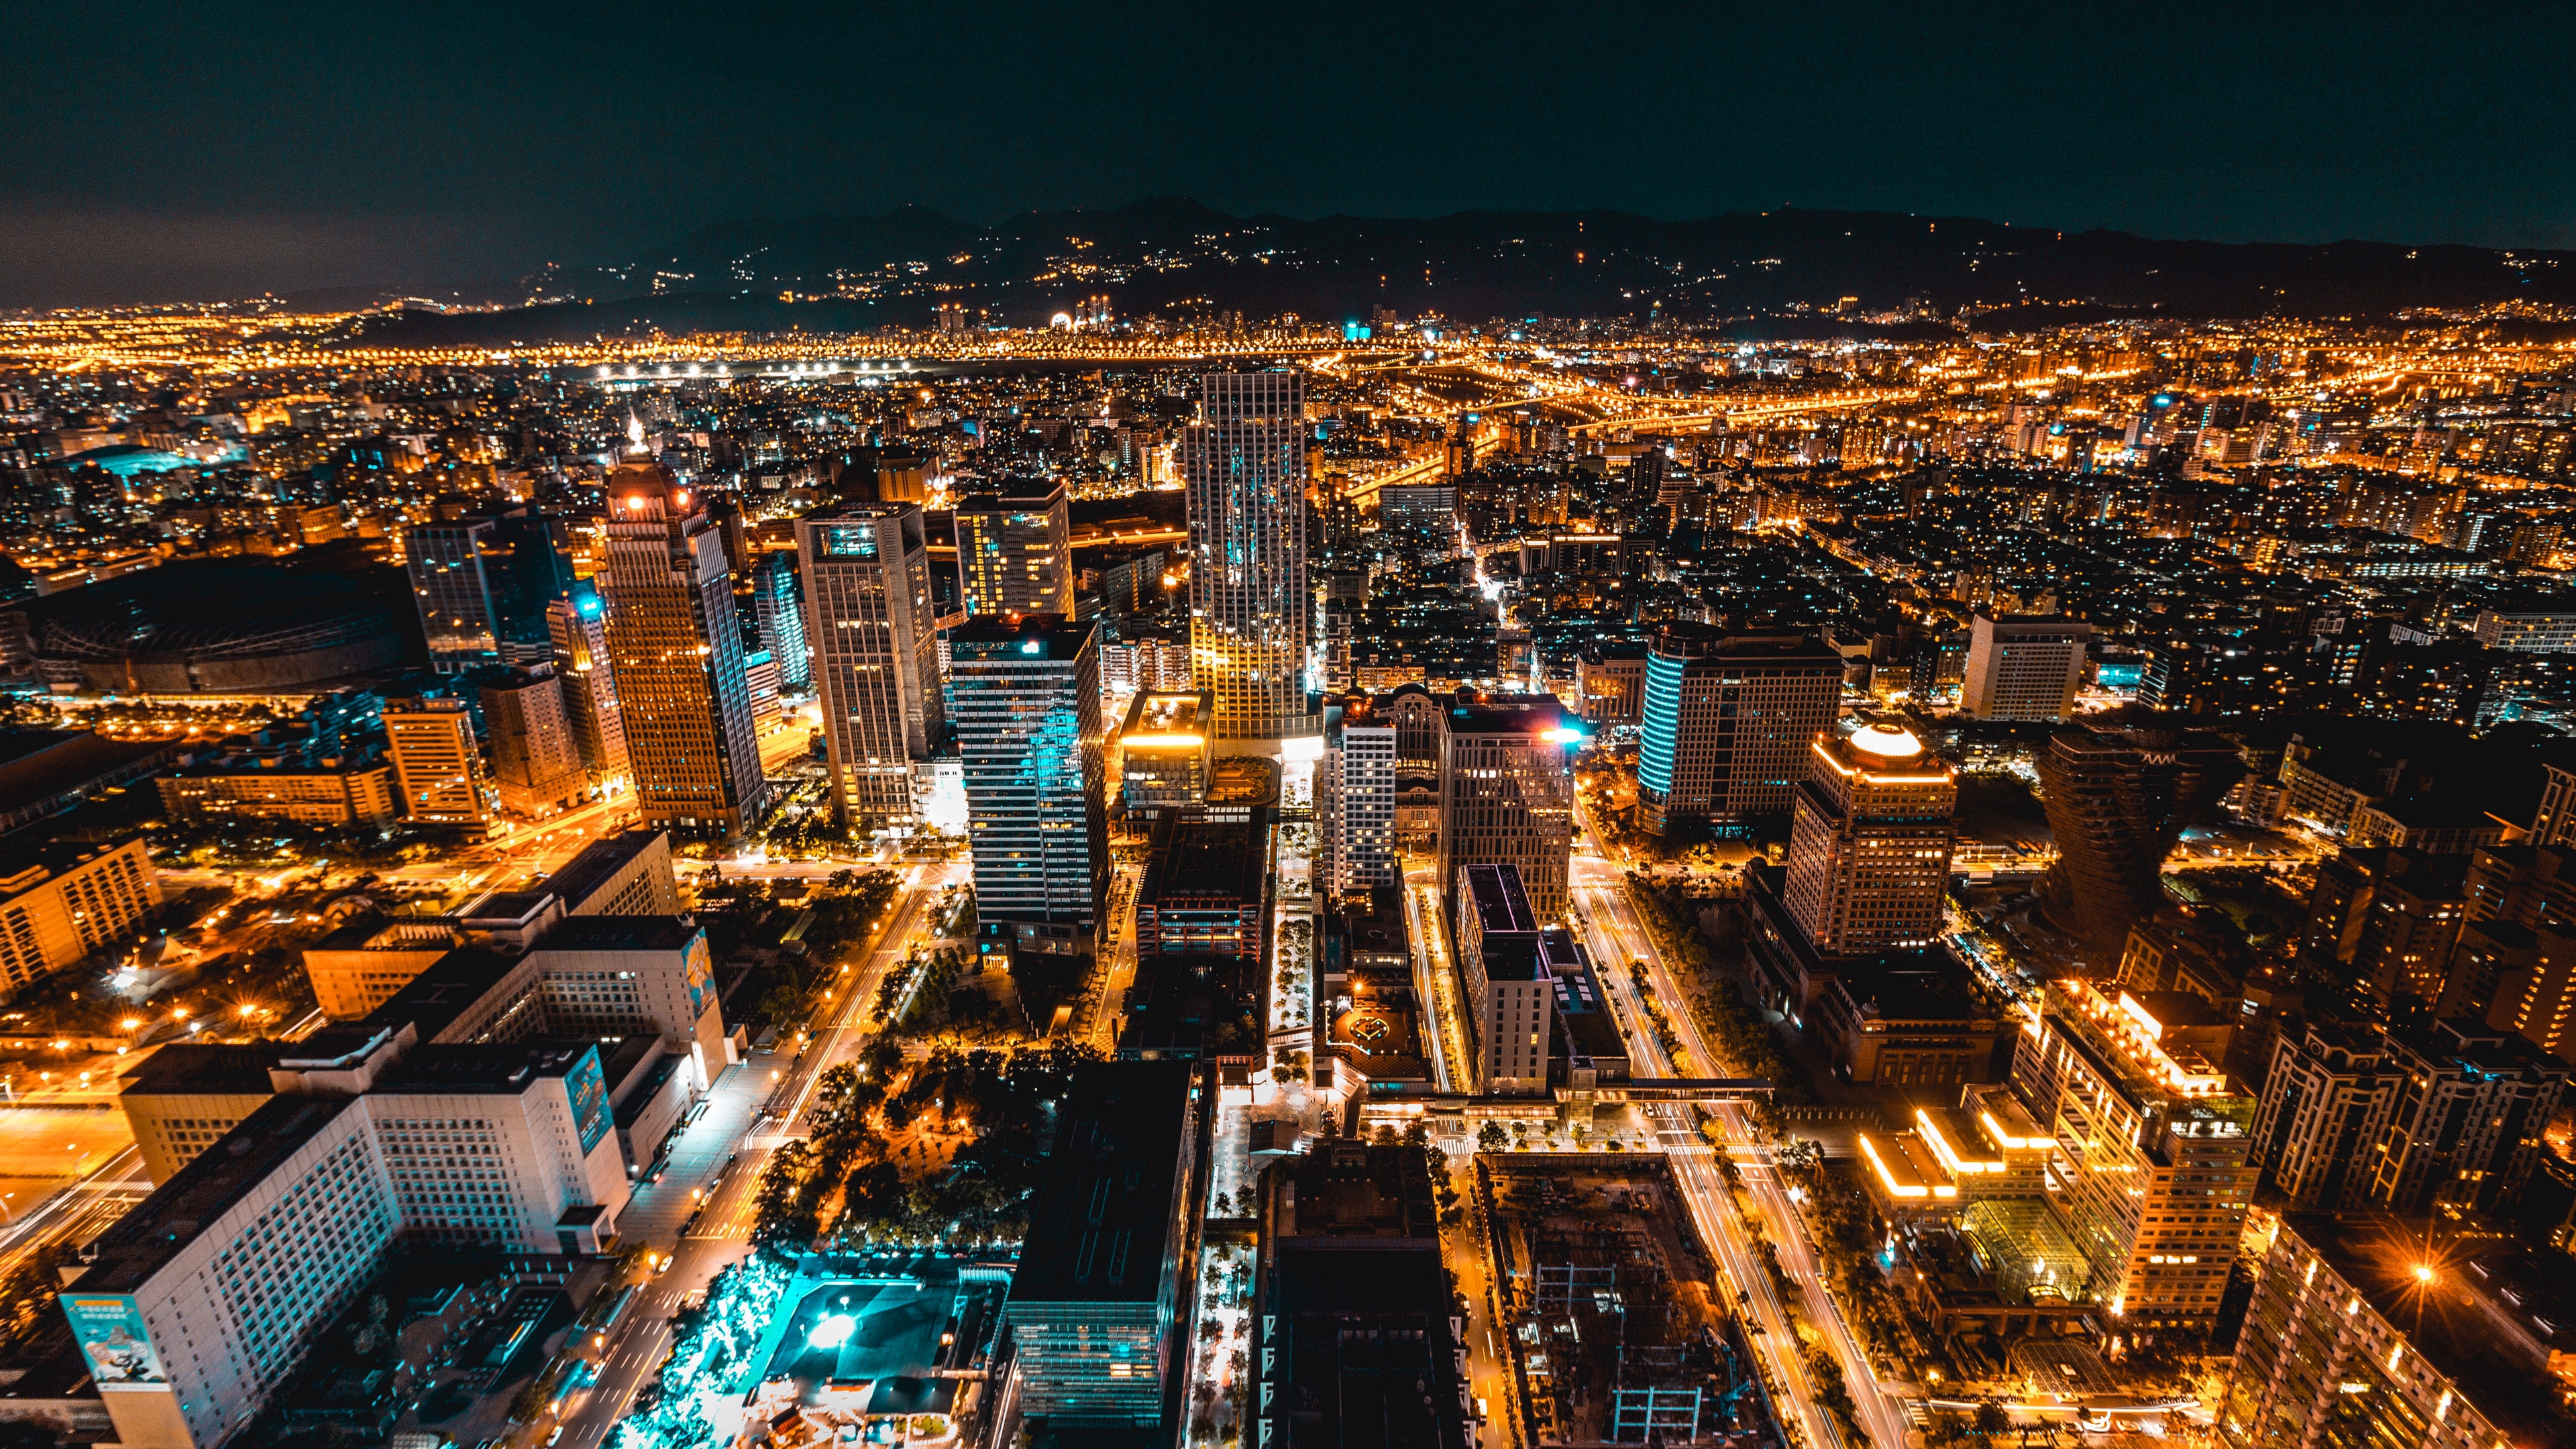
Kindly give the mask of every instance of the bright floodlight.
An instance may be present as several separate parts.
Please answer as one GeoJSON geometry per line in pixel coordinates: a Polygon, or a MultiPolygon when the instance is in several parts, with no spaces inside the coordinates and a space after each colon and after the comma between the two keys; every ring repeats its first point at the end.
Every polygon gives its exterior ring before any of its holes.
{"type": "Polygon", "coordinates": [[[824,1349],[837,1349],[848,1342],[855,1330],[855,1319],[851,1315],[836,1313],[824,1317],[809,1334],[809,1346],[824,1349]]]}
{"type": "Polygon", "coordinates": [[[1910,757],[1921,752],[1922,746],[1918,738],[1909,731],[1893,725],[1874,723],[1865,726],[1853,734],[1851,741],[1854,748],[1870,754],[1888,758],[1910,757]]]}

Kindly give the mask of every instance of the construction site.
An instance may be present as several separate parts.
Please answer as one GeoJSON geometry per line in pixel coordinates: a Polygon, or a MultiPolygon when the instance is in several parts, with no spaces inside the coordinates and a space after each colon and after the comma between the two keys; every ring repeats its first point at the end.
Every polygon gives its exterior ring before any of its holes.
{"type": "Polygon", "coordinates": [[[1780,1442],[1739,1321],[1721,1295],[1713,1259],[1698,1238],[1662,1155],[1480,1153],[1475,1159],[1476,1187],[1496,1298],[1493,1320],[1507,1330],[1521,1442],[1538,1447],[1654,1443],[1666,1446],[1753,1446],[1780,1442]]]}

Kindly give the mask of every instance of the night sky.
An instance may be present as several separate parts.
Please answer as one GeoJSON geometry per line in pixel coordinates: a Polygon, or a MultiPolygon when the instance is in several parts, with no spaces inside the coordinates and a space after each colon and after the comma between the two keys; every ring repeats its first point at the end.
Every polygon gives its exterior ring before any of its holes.
{"type": "Polygon", "coordinates": [[[1179,193],[1235,213],[1428,215],[1467,209],[1619,208],[1670,218],[1787,205],[1920,212],[2219,239],[2455,241],[2504,246],[2576,245],[2576,12],[2549,6],[1902,4],[1404,6],[1400,4],[796,5],[80,5],[38,0],[8,10],[0,131],[0,306],[201,298],[320,286],[468,284],[517,276],[542,261],[620,261],[715,219],[928,206],[971,220],[1179,193]]]}

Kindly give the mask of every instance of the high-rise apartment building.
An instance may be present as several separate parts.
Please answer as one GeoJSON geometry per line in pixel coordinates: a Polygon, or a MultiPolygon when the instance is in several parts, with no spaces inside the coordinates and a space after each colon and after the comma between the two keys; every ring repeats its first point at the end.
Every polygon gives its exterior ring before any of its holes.
{"type": "Polygon", "coordinates": [[[964,600],[969,613],[980,615],[1074,614],[1076,582],[1070,546],[1069,507],[1064,484],[1020,483],[1007,492],[961,498],[954,507],[955,531],[964,600]]]}
{"type": "Polygon", "coordinates": [[[2521,1037],[2469,1019],[2446,1019],[2427,1027],[2388,1033],[2386,1061],[2392,1080],[2388,1109],[2376,1143],[2361,1158],[2361,1170],[2371,1171],[2373,1201],[2413,1220],[2437,1209],[2445,1217],[2491,1210],[2520,1192],[2547,1148],[2542,1139],[2569,1088],[2570,1066],[2521,1037]]]}
{"type": "Polygon", "coordinates": [[[489,818],[491,807],[471,714],[464,700],[448,698],[389,699],[381,711],[396,777],[402,793],[406,818],[429,823],[477,823],[489,818]]]}
{"type": "Polygon", "coordinates": [[[783,552],[766,554],[753,572],[753,598],[756,624],[762,649],[770,654],[777,665],[780,681],[783,687],[800,691],[811,683],[811,669],[808,657],[804,607],[799,585],[796,560],[783,552]]]}
{"type": "Polygon", "coordinates": [[[729,569],[717,528],[659,464],[629,462],[610,471],[603,571],[611,664],[642,823],[694,834],[733,834],[760,818],[767,803],[729,569]]]}
{"type": "Polygon", "coordinates": [[[924,517],[917,503],[855,504],[807,516],[796,523],[797,543],[806,589],[804,634],[813,658],[812,678],[823,722],[837,817],[846,825],[909,820],[917,814],[916,763],[928,760],[947,732],[924,517]]]}
{"type": "Polygon", "coordinates": [[[554,648],[554,666],[570,726],[585,769],[593,785],[605,789],[629,777],[630,764],[609,655],[604,605],[597,592],[584,582],[572,598],[548,606],[547,617],[554,648]]]}
{"type": "Polygon", "coordinates": [[[951,661],[950,705],[962,767],[979,921],[990,945],[1005,939],[1014,951],[1088,955],[1092,951],[1109,878],[1104,761],[1094,627],[1050,615],[972,619],[948,632],[951,661]]]}
{"type": "Polygon", "coordinates": [[[2246,1159],[2256,1102],[2233,1092],[2222,1070],[2205,1057],[2191,1027],[2167,1024],[2198,998],[2106,996],[2087,980],[2070,979],[2051,986],[2045,1011],[2020,1037],[2011,1071],[2011,1088],[2052,1140],[2050,1175],[2062,1188],[2047,1201],[2089,1266],[2083,1291],[2137,1330],[2204,1330],[2215,1321],[2258,1175],[2246,1159]]]}
{"type": "Polygon", "coordinates": [[[1638,773],[1640,827],[1664,834],[1702,822],[1730,831],[1757,817],[1787,813],[1795,786],[1808,775],[1810,743],[1838,714],[1844,668],[1842,657],[1811,632],[1733,632],[1708,626],[1672,624],[1656,630],[1647,654],[1638,773]]]}
{"type": "Polygon", "coordinates": [[[1321,720],[1310,709],[1307,684],[1311,602],[1306,579],[1304,401],[1302,376],[1289,370],[1206,376],[1199,420],[1184,429],[1180,442],[1181,471],[1187,490],[1191,556],[1191,647],[1196,684],[1212,693],[1219,739],[1273,739],[1316,734],[1321,720]]]}
{"type": "Polygon", "coordinates": [[[502,809],[525,818],[540,818],[579,805],[588,788],[588,776],[553,665],[541,662],[486,681],[481,686],[482,705],[491,747],[492,773],[502,809]]]}
{"type": "Polygon", "coordinates": [[[1316,766],[1316,839],[1315,880],[1318,891],[1334,896],[1397,884],[1395,829],[1397,731],[1393,723],[1378,716],[1366,696],[1356,696],[1326,708],[1324,750],[1316,766]]]}
{"type": "Polygon", "coordinates": [[[2557,764],[2544,765],[2545,780],[2543,794],[2525,843],[2537,847],[2561,846],[2576,842],[2576,771],[2557,764]]]}
{"type": "Polygon", "coordinates": [[[1458,696],[1444,712],[1440,734],[1438,880],[1454,883],[1462,866],[1504,864],[1515,866],[1530,903],[1542,920],[1562,918],[1571,905],[1568,877],[1574,790],[1570,759],[1583,734],[1560,703],[1551,695],[1458,696]]]}
{"type": "Polygon", "coordinates": [[[492,516],[414,525],[403,534],[405,561],[433,663],[444,671],[496,663],[523,664],[545,661],[552,653],[546,618],[547,605],[569,597],[575,579],[565,550],[564,521],[523,508],[492,516]]]}
{"type": "Polygon", "coordinates": [[[1952,849],[1957,790],[1954,770],[1900,725],[1873,723],[1847,734],[1828,730],[1813,740],[1813,770],[1795,797],[1784,893],[1787,906],[1816,950],[1832,956],[1927,945],[1938,935],[1952,849]]]}
{"type": "Polygon", "coordinates": [[[2014,721],[2052,721],[2067,718],[2079,682],[2093,626],[2082,622],[2031,616],[2009,616],[1999,619],[1980,613],[1974,619],[1960,697],[1960,712],[1975,718],[2014,721]]]}
{"type": "Polygon", "coordinates": [[[2042,908],[2051,922],[2099,954],[2105,966],[2116,959],[2130,927],[2163,905],[2162,868],[2183,827],[2224,796],[2246,769],[2234,747],[2215,733],[2187,728],[2172,715],[2131,709],[2055,732],[2037,764],[2045,811],[2060,855],[2038,887],[2042,908]]]}
{"type": "Polygon", "coordinates": [[[2248,1161],[2299,1210],[2341,1211],[2367,1202],[2371,1185],[2371,1167],[2366,1157],[2380,1134],[2397,1081],[2386,1061],[2386,1038],[2378,1031],[2312,1022],[2299,1037],[2283,1036],[2275,1044],[2251,1132],[2248,1161]]]}
{"type": "Polygon", "coordinates": [[[2354,1445],[2405,1445],[2431,1449],[2505,1449],[2567,1441],[2567,1425],[2536,1384],[2522,1382],[2526,1370],[2503,1355],[2508,1311],[2479,1291],[2469,1268],[2425,1252],[2420,1225],[2375,1214],[2284,1214],[2258,1270],[2218,1413],[2219,1439],[2231,1449],[2278,1449],[2354,1445]]]}
{"type": "Polygon", "coordinates": [[[71,968],[101,950],[139,944],[150,918],[162,899],[162,891],[141,836],[111,845],[64,841],[21,847],[0,860],[0,1000],[54,972],[71,968]]]}

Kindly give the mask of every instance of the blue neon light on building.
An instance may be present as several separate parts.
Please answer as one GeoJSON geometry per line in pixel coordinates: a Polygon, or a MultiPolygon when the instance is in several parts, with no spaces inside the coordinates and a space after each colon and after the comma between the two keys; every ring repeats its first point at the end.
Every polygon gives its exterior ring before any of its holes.
{"type": "Polygon", "coordinates": [[[1672,790],[1683,679],[1690,661],[1654,651],[1647,656],[1638,775],[1641,788],[1658,796],[1669,796],[1672,790]]]}

